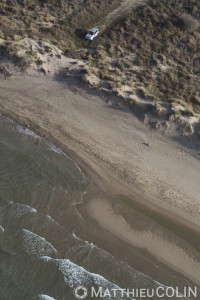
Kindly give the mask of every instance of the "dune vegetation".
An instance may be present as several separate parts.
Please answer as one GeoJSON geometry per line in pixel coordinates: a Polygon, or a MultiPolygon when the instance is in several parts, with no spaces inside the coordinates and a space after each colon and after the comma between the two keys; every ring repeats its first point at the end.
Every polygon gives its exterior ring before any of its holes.
{"type": "Polygon", "coordinates": [[[85,65],[82,78],[84,82],[90,82],[91,76],[99,87],[104,87],[111,91],[119,92],[124,90],[130,101],[134,102],[139,98],[146,102],[167,103],[179,114],[193,115],[200,113],[200,81],[199,77],[200,45],[200,1],[194,0],[171,0],[165,1],[153,0],[128,10],[121,9],[121,14],[111,14],[121,6],[121,1],[115,0],[104,1],[78,0],[12,0],[14,1],[5,0],[0,3],[0,38],[7,40],[2,52],[11,53],[17,53],[16,42],[23,38],[29,37],[34,39],[52,43],[62,50],[64,55],[85,60],[85,65]],[[87,30],[93,26],[98,26],[100,30],[100,36],[92,42],[86,41],[84,37],[87,30]],[[105,25],[105,19],[112,15],[109,23],[105,25]]]}

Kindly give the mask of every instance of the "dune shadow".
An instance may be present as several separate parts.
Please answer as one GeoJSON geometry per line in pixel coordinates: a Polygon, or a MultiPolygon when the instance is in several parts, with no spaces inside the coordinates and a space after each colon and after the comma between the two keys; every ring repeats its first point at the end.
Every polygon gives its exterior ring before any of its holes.
{"type": "Polygon", "coordinates": [[[83,29],[81,29],[79,28],[75,30],[75,34],[77,38],[84,39],[87,33],[87,31],[83,29]]]}
{"type": "MultiPolygon", "coordinates": [[[[64,85],[68,89],[75,93],[83,91],[88,94],[87,95],[92,97],[95,96],[99,97],[103,101],[105,106],[109,109],[121,111],[128,113],[135,117],[142,122],[144,119],[144,111],[136,110],[127,102],[121,97],[117,95],[113,92],[104,90],[101,90],[86,83],[82,82],[81,77],[83,75],[83,71],[79,71],[75,76],[70,76],[66,78],[65,74],[68,69],[64,68],[56,74],[55,73],[54,80],[58,81],[64,85]]],[[[196,158],[200,159],[200,134],[197,133],[200,132],[200,124],[196,124],[194,129],[195,133],[187,136],[179,135],[170,136],[170,139],[184,147],[186,149],[191,150],[197,153],[193,153],[196,158]]]]}

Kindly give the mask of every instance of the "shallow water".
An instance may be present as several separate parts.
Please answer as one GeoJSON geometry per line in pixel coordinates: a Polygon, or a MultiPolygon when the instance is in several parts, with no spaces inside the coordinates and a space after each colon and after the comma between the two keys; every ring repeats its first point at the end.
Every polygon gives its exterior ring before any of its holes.
{"type": "MultiPolygon", "coordinates": [[[[74,290],[77,286],[85,286],[89,291],[91,287],[97,289],[101,286],[103,290],[117,288],[155,288],[161,285],[143,274],[131,268],[105,251],[90,243],[79,238],[74,232],[84,230],[85,224],[77,210],[75,204],[81,202],[86,192],[91,186],[90,180],[83,174],[78,166],[63,152],[30,131],[24,129],[7,118],[1,116],[0,121],[0,299],[7,300],[18,299],[22,300],[37,299],[56,299],[71,300],[75,299],[74,290]]],[[[103,293],[95,299],[134,299],[126,294],[122,298],[118,293],[116,297],[103,293]]],[[[94,299],[88,294],[87,299],[94,299]]],[[[136,299],[144,299],[137,296],[136,299]]],[[[165,297],[161,299],[169,299],[165,297]]]]}

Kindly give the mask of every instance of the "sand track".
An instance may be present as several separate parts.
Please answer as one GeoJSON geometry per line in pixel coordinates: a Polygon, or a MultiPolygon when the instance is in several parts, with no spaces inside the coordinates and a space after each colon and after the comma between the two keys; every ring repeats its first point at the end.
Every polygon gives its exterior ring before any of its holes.
{"type": "Polygon", "coordinates": [[[96,25],[100,30],[101,32],[105,31],[108,26],[117,19],[125,15],[133,9],[137,7],[146,3],[147,3],[147,0],[122,0],[120,6],[119,6],[111,12],[100,22],[96,25]]]}

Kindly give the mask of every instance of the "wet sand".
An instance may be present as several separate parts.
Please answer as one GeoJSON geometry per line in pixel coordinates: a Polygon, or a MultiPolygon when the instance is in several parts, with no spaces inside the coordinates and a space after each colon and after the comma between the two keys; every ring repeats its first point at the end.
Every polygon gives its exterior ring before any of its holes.
{"type": "Polygon", "coordinates": [[[139,224],[137,215],[132,216],[132,221],[129,216],[127,221],[121,213],[117,213],[110,202],[100,198],[96,198],[89,201],[87,208],[91,218],[97,221],[100,226],[106,230],[113,233],[116,236],[127,243],[135,247],[139,247],[145,249],[161,261],[171,267],[178,271],[182,274],[190,278],[198,284],[200,284],[199,277],[200,279],[200,266],[199,253],[191,248],[185,243],[177,238],[173,238],[173,235],[154,225],[141,229],[142,228],[137,228],[139,224]]]}
{"type": "MultiPolygon", "coordinates": [[[[86,91],[80,87],[73,87],[73,82],[69,82],[70,85],[54,81],[46,76],[15,76],[8,81],[0,80],[0,112],[9,116],[25,126],[51,141],[69,154],[92,179],[100,191],[113,197],[120,194],[125,195],[138,203],[142,203],[158,212],[160,211],[168,216],[184,222],[187,226],[198,230],[200,223],[200,187],[199,183],[200,165],[199,161],[189,149],[175,142],[175,137],[169,132],[164,135],[147,128],[132,114],[128,108],[118,104],[119,100],[115,97],[109,96],[103,93],[90,90],[86,91]],[[142,143],[150,143],[149,148],[142,143]],[[113,105],[107,104],[109,99],[113,105]]],[[[105,245],[113,242],[108,240],[113,236],[113,240],[119,239],[121,244],[130,244],[125,247],[127,252],[127,260],[131,263],[128,247],[131,245],[130,254],[135,247],[145,248],[141,255],[140,263],[146,259],[150,261],[148,252],[152,255],[159,258],[167,265],[166,269],[171,266],[183,275],[195,279],[199,278],[199,265],[195,263],[191,273],[192,260],[187,260],[177,248],[173,250],[181,260],[178,267],[175,257],[171,260],[170,251],[163,252],[164,248],[170,248],[169,244],[160,240],[158,246],[152,236],[156,232],[146,230],[145,235],[141,235],[136,231],[131,231],[130,224],[124,223],[122,215],[113,220],[109,214],[110,209],[102,204],[101,210],[95,201],[90,204],[86,201],[86,206],[79,211],[85,212],[85,218],[90,215],[91,226],[97,228],[95,236],[89,238],[97,241],[99,232],[99,241],[105,239],[105,245]],[[185,270],[180,269],[183,260],[185,270]],[[162,255],[158,255],[158,249],[162,250],[162,255]]],[[[188,246],[194,257],[199,255],[194,247],[188,246]]],[[[143,225],[148,229],[151,221],[147,218],[143,225]]],[[[146,273],[152,274],[150,268],[146,267],[146,273]]],[[[123,254],[119,247],[120,259],[123,259],[123,254]]],[[[112,249],[108,244],[107,249],[112,249]]],[[[143,272],[145,267],[141,266],[143,272]]]]}

